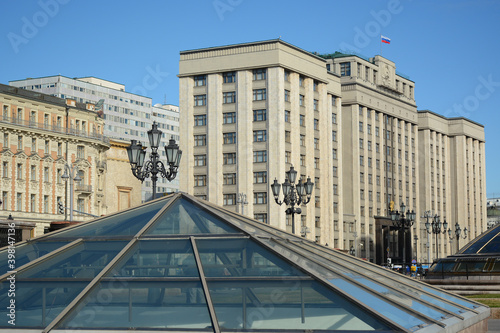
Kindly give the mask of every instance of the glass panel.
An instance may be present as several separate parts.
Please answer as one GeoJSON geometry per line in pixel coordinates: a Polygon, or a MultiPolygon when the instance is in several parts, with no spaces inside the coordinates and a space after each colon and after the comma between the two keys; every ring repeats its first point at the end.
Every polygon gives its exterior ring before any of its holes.
{"type": "MultiPolygon", "coordinates": [[[[486,264],[486,261],[462,261],[461,263],[460,261],[456,270],[458,272],[482,272],[486,264]]],[[[437,270],[438,273],[441,270],[437,270]]]]}
{"type": "Polygon", "coordinates": [[[52,239],[63,238],[80,238],[100,236],[131,236],[137,234],[138,231],[146,225],[157,212],[167,204],[170,198],[167,200],[160,200],[151,204],[138,207],[140,208],[128,210],[124,212],[84,224],[82,226],[69,229],[69,230],[60,232],[49,237],[52,239]]]}
{"type": "Polygon", "coordinates": [[[15,291],[14,294],[8,291],[12,289],[8,280],[0,284],[0,317],[9,319],[0,321],[0,327],[7,327],[12,329],[14,326],[7,322],[14,318],[7,316],[12,313],[15,314],[15,324],[15,328],[30,327],[45,327],[81,292],[88,283],[80,281],[55,281],[51,282],[45,281],[22,281],[16,280],[14,287],[15,291]],[[8,308],[13,300],[15,301],[13,312],[8,308]]]}
{"type": "Polygon", "coordinates": [[[93,279],[123,248],[128,243],[123,241],[96,241],[92,242],[83,242],[54,256],[48,260],[42,262],[16,275],[19,279],[32,278],[62,278],[85,279],[93,279]]]}
{"type": "MultiPolygon", "coordinates": [[[[478,239],[474,241],[471,245],[460,252],[460,253],[467,254],[473,254],[478,253],[479,250],[487,243],[493,238],[497,236],[499,235],[499,228],[492,228],[482,236],[478,239]]],[[[497,237],[497,239],[492,241],[500,241],[500,239],[497,237]]]]}
{"type": "Polygon", "coordinates": [[[122,258],[112,272],[108,273],[108,276],[125,277],[199,277],[199,275],[191,245],[190,240],[148,240],[146,241],[141,241],[122,258]]]}
{"type": "Polygon", "coordinates": [[[13,285],[9,279],[0,285],[0,314],[5,318],[8,314],[8,307],[12,299],[15,300],[16,327],[43,327],[52,321],[116,255],[126,244],[126,242],[115,242],[104,241],[81,243],[56,255],[48,260],[41,262],[33,267],[21,272],[15,278],[13,285]]]}
{"type": "Polygon", "coordinates": [[[497,235],[491,240],[492,241],[488,243],[477,253],[499,253],[500,251],[500,239],[499,235],[497,235]]]}
{"type": "Polygon", "coordinates": [[[145,233],[145,235],[184,235],[201,234],[242,233],[240,232],[218,218],[185,199],[180,199],[171,206],[145,233]]]}
{"type": "Polygon", "coordinates": [[[69,243],[64,241],[47,242],[43,241],[34,241],[15,246],[15,266],[10,266],[8,256],[9,252],[7,247],[3,249],[0,253],[0,274],[3,274],[13,269],[16,269],[52,251],[69,243]]]}
{"type": "Polygon", "coordinates": [[[113,281],[103,281],[97,287],[80,305],[70,313],[68,318],[61,323],[57,328],[61,329],[78,328],[102,328],[143,329],[147,328],[158,329],[172,328],[213,332],[212,325],[207,306],[200,282],[195,281],[173,282],[160,282],[123,280],[119,282],[113,281]]]}
{"type": "Polygon", "coordinates": [[[305,276],[305,274],[271,252],[252,241],[248,239],[216,239],[205,239],[196,241],[204,272],[207,277],[234,276],[305,276]]]}
{"type": "Polygon", "coordinates": [[[441,261],[432,265],[430,269],[429,268],[430,271],[435,273],[446,272],[452,272],[454,269],[456,263],[454,261],[452,262],[445,262],[441,261]]]}
{"type": "Polygon", "coordinates": [[[364,310],[357,307],[342,297],[314,281],[254,281],[250,283],[246,281],[220,281],[208,283],[217,318],[222,331],[253,329],[288,330],[361,330],[367,331],[389,329],[389,327],[380,322],[364,310]]]}

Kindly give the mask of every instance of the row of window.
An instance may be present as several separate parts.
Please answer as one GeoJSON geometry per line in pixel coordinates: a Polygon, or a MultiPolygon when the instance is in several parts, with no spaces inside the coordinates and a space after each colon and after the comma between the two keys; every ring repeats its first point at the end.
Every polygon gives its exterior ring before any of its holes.
{"type": "MultiPolygon", "coordinates": [[[[38,181],[38,177],[39,173],[37,165],[29,165],[29,181],[38,181]]],[[[12,172],[9,167],[9,162],[3,160],[2,165],[2,178],[10,178],[11,172],[12,172]]],[[[21,180],[23,179],[24,173],[25,163],[17,163],[15,171],[16,171],[16,179],[21,180]]],[[[42,176],[43,178],[43,182],[47,183],[51,182],[51,167],[43,167],[43,172],[42,176]]],[[[59,167],[56,171],[56,180],[57,184],[61,184],[62,182],[63,169],[59,167]]],[[[77,182],[79,184],[84,184],[85,172],[79,169],[78,174],[81,180],[77,182]]]]}
{"type": "MultiPolygon", "coordinates": [[[[253,173],[253,179],[255,184],[258,184],[267,183],[267,171],[257,171],[253,173]]],[[[236,173],[224,173],[223,176],[223,184],[226,185],[236,185],[237,182],[236,173]]],[[[195,175],[194,178],[195,185],[193,186],[199,187],[206,186],[207,184],[207,176],[205,175],[195,175]]]]}
{"type": "MultiPolygon", "coordinates": [[[[267,192],[254,192],[254,198],[253,203],[257,205],[258,204],[267,204],[268,201],[267,198],[268,197],[267,192]]],[[[226,206],[235,205],[237,204],[236,195],[235,193],[232,193],[228,194],[223,194],[223,205],[226,206]]]]}
{"type": "MultiPolygon", "coordinates": [[[[253,131],[253,141],[256,142],[266,142],[267,140],[267,131],[265,130],[257,130],[253,131]]],[[[207,144],[207,138],[206,134],[202,134],[200,135],[194,135],[194,146],[206,146],[207,144]]],[[[237,143],[236,142],[236,134],[235,132],[231,132],[229,133],[224,133],[223,136],[224,143],[229,144],[237,143]]]]}
{"type": "MultiPolygon", "coordinates": [[[[266,69],[254,69],[253,72],[253,80],[256,81],[261,80],[265,80],[267,75],[265,74],[267,73],[266,69]]],[[[207,82],[207,75],[196,75],[198,76],[194,76],[194,86],[197,87],[202,86],[206,86],[207,82]]],[[[232,71],[233,72],[227,72],[223,73],[223,82],[226,83],[234,83],[236,80],[236,72],[232,71]]]]}
{"type": "MultiPolygon", "coordinates": [[[[31,153],[38,153],[38,144],[40,139],[35,138],[31,138],[31,153]]],[[[17,151],[24,151],[24,137],[21,135],[17,135],[17,151]]],[[[77,159],[85,159],[85,147],[82,145],[77,145],[77,159]]],[[[51,151],[51,140],[44,140],[44,154],[49,155],[51,151]]],[[[10,138],[9,133],[4,133],[3,138],[3,148],[9,148],[10,146],[9,142],[10,138]]],[[[62,157],[63,151],[63,145],[61,142],[57,142],[57,155],[62,157]]]]}
{"type": "MultiPolygon", "coordinates": [[[[9,199],[9,192],[5,191],[2,191],[1,198],[0,209],[5,210],[15,210],[21,212],[28,211],[34,213],[51,213],[50,196],[48,195],[43,195],[41,204],[42,206],[40,211],[39,207],[38,194],[30,194],[27,198],[29,201],[29,206],[27,207],[24,206],[24,198],[28,195],[20,192],[15,193],[15,207],[9,207],[10,200],[9,199]]],[[[77,204],[76,210],[83,212],[86,212],[85,205],[85,198],[76,198],[77,204]]],[[[62,201],[63,199],[61,196],[56,197],[56,202],[62,201]]]]}

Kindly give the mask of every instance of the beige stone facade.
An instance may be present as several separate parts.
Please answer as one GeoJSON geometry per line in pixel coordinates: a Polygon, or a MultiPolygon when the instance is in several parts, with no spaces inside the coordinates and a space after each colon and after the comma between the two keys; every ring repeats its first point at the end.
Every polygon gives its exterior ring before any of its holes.
{"type": "MultiPolygon", "coordinates": [[[[104,122],[93,109],[93,104],[81,104],[71,100],[65,100],[51,96],[4,85],[0,85],[0,126],[2,138],[0,142],[1,182],[2,217],[12,215],[15,219],[28,222],[37,222],[32,236],[43,234],[53,221],[69,219],[69,210],[67,215],[58,214],[58,201],[62,201],[65,207],[70,207],[70,186],[62,178],[67,165],[73,167],[73,176],[79,175],[81,180],[74,183],[74,197],[73,208],[82,212],[95,215],[105,214],[105,196],[103,183],[105,159],[105,153],[109,146],[109,141],[102,135],[104,122]]],[[[91,216],[75,213],[74,221],[88,220],[91,216]]]]}
{"type": "MultiPolygon", "coordinates": [[[[446,220],[453,232],[457,221],[462,229],[467,228],[470,236],[466,239],[458,239],[459,249],[487,229],[487,210],[485,164],[485,138],[483,126],[464,118],[446,118],[430,111],[426,110],[418,112],[419,126],[419,168],[420,180],[419,185],[421,194],[420,199],[420,207],[424,210],[428,210],[440,216],[442,221],[446,220]]],[[[457,248],[457,241],[455,237],[450,240],[448,233],[438,235],[436,244],[436,236],[427,234],[425,227],[422,222],[415,231],[419,231],[419,238],[426,240],[418,244],[419,257],[433,259],[443,257],[455,252],[457,248]],[[427,249],[427,239],[430,245],[427,249]]]]}
{"type": "MultiPolygon", "coordinates": [[[[353,249],[356,255],[371,261],[387,260],[386,249],[377,244],[377,219],[384,219],[403,202],[419,215],[433,206],[428,193],[431,182],[419,180],[428,176],[420,168],[430,162],[428,155],[422,153],[428,143],[422,134],[426,131],[414,97],[415,83],[395,70],[397,64],[380,56],[368,59],[357,56],[338,53],[320,56],[307,52],[280,40],[267,41],[194,50],[181,52],[179,67],[181,124],[181,148],[184,152],[180,168],[180,189],[233,210],[242,210],[237,201],[239,192],[247,195],[249,205],[244,207],[244,214],[291,232],[283,207],[275,203],[269,186],[276,177],[282,183],[286,172],[292,164],[301,176],[310,176],[315,184],[311,202],[305,206],[295,231],[322,244],[345,250],[353,249]],[[265,171],[265,181],[258,177],[265,171]]],[[[464,208],[451,189],[469,192],[469,207],[475,206],[474,222],[477,233],[486,228],[486,215],[479,206],[485,204],[484,177],[484,129],[469,121],[442,118],[448,127],[434,129],[450,137],[448,172],[449,177],[448,206],[445,210],[435,202],[435,213],[453,220],[458,216],[456,205],[464,208]],[[475,170],[483,178],[465,183],[461,179],[465,160],[461,156],[474,156],[475,170]]],[[[422,231],[424,221],[419,218],[407,239],[412,242],[417,234],[411,257],[422,261],[427,240],[422,231]]],[[[391,257],[402,256],[395,240],[388,239],[391,257]]],[[[452,254],[452,247],[448,246],[441,254],[452,254]]]]}
{"type": "Polygon", "coordinates": [[[126,149],[131,143],[127,141],[110,139],[110,148],[106,153],[107,161],[106,186],[105,193],[106,191],[107,205],[106,210],[108,214],[139,205],[142,203],[141,196],[141,182],[133,176],[126,149]]]}

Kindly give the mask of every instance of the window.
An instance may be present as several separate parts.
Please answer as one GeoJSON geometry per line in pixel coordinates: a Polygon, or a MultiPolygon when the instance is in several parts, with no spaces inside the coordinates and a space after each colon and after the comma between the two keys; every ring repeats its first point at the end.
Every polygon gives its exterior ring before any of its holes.
{"type": "Polygon", "coordinates": [[[18,136],[17,145],[17,149],[18,151],[22,151],[23,149],[23,138],[22,136],[18,136]]]}
{"type": "Polygon", "coordinates": [[[268,223],[267,217],[267,213],[255,213],[254,215],[254,219],[263,223],[268,223]]]}
{"type": "Polygon", "coordinates": [[[265,80],[266,78],[266,69],[257,69],[253,70],[253,80],[265,80]]]}
{"type": "Polygon", "coordinates": [[[299,96],[299,104],[300,106],[304,106],[305,104],[305,96],[301,94],[299,96]]]}
{"type": "Polygon", "coordinates": [[[303,115],[299,115],[299,122],[300,126],[305,126],[305,116],[303,115]]]}
{"type": "Polygon", "coordinates": [[[319,121],[318,119],[314,119],[314,130],[319,130],[319,121]]]}
{"type": "Polygon", "coordinates": [[[285,151],[285,163],[291,163],[291,152],[289,151],[285,151]]]}
{"type": "Polygon", "coordinates": [[[379,129],[378,125],[375,129],[375,136],[378,137],[379,137],[379,129]]]}
{"type": "Polygon", "coordinates": [[[316,99],[313,100],[313,105],[314,111],[318,111],[319,109],[319,101],[316,99]]]}
{"type": "Polygon", "coordinates": [[[364,164],[364,156],[361,155],[359,158],[360,164],[360,166],[363,166],[364,164]]]}
{"type": "Polygon", "coordinates": [[[254,183],[267,183],[267,171],[260,171],[258,172],[254,172],[254,183]]]}
{"type": "Polygon", "coordinates": [[[49,213],[49,197],[48,195],[44,195],[43,200],[43,212],[45,213],[49,213]]]}
{"type": "Polygon", "coordinates": [[[267,117],[267,113],[265,109],[262,109],[258,110],[254,110],[253,113],[253,121],[266,121],[267,117]]]}
{"type": "Polygon", "coordinates": [[[257,131],[253,131],[253,141],[256,142],[263,142],[267,141],[267,135],[266,130],[255,130],[257,131]]]}
{"type": "Polygon", "coordinates": [[[336,142],[337,140],[337,131],[332,131],[332,141],[336,142]]]}
{"type": "Polygon", "coordinates": [[[32,212],[36,212],[36,196],[35,194],[31,194],[30,197],[30,211],[32,212]]]}
{"type": "Polygon", "coordinates": [[[37,140],[36,138],[32,138],[31,148],[31,152],[34,153],[38,152],[37,151],[37,140]]]}
{"type": "Polygon", "coordinates": [[[338,186],[337,184],[333,184],[333,193],[334,195],[338,195],[338,186]]]}
{"type": "Polygon", "coordinates": [[[300,144],[300,146],[305,146],[305,135],[301,134],[300,134],[300,140],[299,138],[300,144]]]}
{"type": "Polygon", "coordinates": [[[4,161],[2,164],[2,177],[5,178],[9,178],[8,167],[8,162],[4,161]]]}
{"type": "Polygon", "coordinates": [[[44,147],[44,153],[45,155],[49,155],[50,153],[50,144],[49,140],[45,140],[44,147]]]}
{"type": "Polygon", "coordinates": [[[300,157],[300,166],[305,166],[305,155],[301,154],[300,157]]]}
{"type": "Polygon", "coordinates": [[[227,73],[223,73],[223,82],[226,83],[231,83],[235,82],[236,72],[225,72],[227,73]]]}
{"type": "Polygon", "coordinates": [[[194,138],[194,145],[197,146],[206,146],[206,135],[195,135],[194,138]]]}
{"type": "Polygon", "coordinates": [[[359,116],[361,116],[362,118],[363,114],[363,107],[361,106],[358,107],[359,112],[359,116]]]}
{"type": "Polygon", "coordinates": [[[194,98],[194,106],[202,106],[206,105],[206,95],[195,95],[194,98]]]}
{"type": "Polygon", "coordinates": [[[363,132],[363,122],[359,122],[359,131],[362,132],[363,132]]]}
{"type": "Polygon", "coordinates": [[[206,166],[206,155],[194,155],[194,166],[206,166]]]}
{"type": "Polygon", "coordinates": [[[255,193],[254,194],[254,204],[267,204],[267,192],[257,192],[255,193]]]}
{"type": "Polygon", "coordinates": [[[16,207],[17,211],[21,211],[23,210],[22,205],[22,193],[17,193],[16,196],[16,207]]]}
{"type": "Polygon", "coordinates": [[[337,115],[336,113],[332,113],[332,124],[337,124],[337,115]]]}
{"type": "Polygon", "coordinates": [[[338,168],[337,166],[333,166],[333,177],[338,177],[338,168]]]}
{"type": "Polygon", "coordinates": [[[195,115],[194,118],[194,126],[206,126],[207,115],[195,115]]]}
{"type": "Polygon", "coordinates": [[[318,91],[318,81],[314,80],[313,83],[313,91],[318,91]]]}
{"type": "Polygon", "coordinates": [[[77,158],[80,159],[84,159],[85,157],[85,153],[84,146],[80,145],[78,146],[77,147],[77,158]]]}
{"type": "Polygon", "coordinates": [[[235,185],[236,183],[236,173],[226,173],[224,174],[223,175],[223,184],[226,185],[235,185]]]}
{"type": "Polygon", "coordinates": [[[299,77],[299,86],[303,87],[304,85],[304,78],[301,74],[299,77]]]}
{"type": "Polygon", "coordinates": [[[224,153],[223,156],[223,164],[226,165],[236,164],[236,153],[224,153]]]}
{"type": "Polygon", "coordinates": [[[31,181],[36,181],[37,179],[36,174],[37,174],[36,170],[36,166],[35,165],[31,165],[30,172],[30,177],[31,181]]]}
{"type": "Polygon", "coordinates": [[[223,133],[223,143],[226,144],[235,144],[236,142],[236,133],[234,132],[231,132],[227,133],[223,133]]]}
{"type": "Polygon", "coordinates": [[[371,130],[371,125],[369,124],[367,124],[367,132],[370,136],[371,134],[372,131],[371,130]]]}
{"type": "Polygon", "coordinates": [[[2,193],[2,203],[0,204],[0,208],[4,210],[7,210],[8,208],[8,192],[4,191],[2,193]]]}
{"type": "Polygon", "coordinates": [[[284,113],[285,117],[285,122],[290,123],[290,111],[285,110],[285,115],[284,113]]]}
{"type": "Polygon", "coordinates": [[[290,91],[285,89],[284,93],[284,97],[286,102],[290,102],[290,91]]]}
{"type": "Polygon", "coordinates": [[[319,163],[320,159],[317,157],[315,157],[314,160],[314,167],[315,169],[319,169],[320,161],[319,163]]]}
{"type": "Polygon", "coordinates": [[[267,151],[265,150],[263,151],[254,151],[253,154],[253,162],[256,163],[260,163],[267,162],[267,151]]]}
{"type": "Polygon", "coordinates": [[[223,197],[223,205],[226,206],[231,205],[235,205],[236,203],[236,194],[232,193],[234,194],[224,194],[223,197]]]}
{"type": "Polygon", "coordinates": [[[49,167],[44,167],[44,171],[43,176],[44,178],[44,182],[48,182],[50,181],[49,176],[50,175],[49,172],[49,167]]]}
{"type": "Polygon", "coordinates": [[[234,112],[226,112],[228,113],[223,113],[223,122],[224,124],[228,124],[235,123],[236,121],[236,113],[234,112]]]}
{"type": "Polygon", "coordinates": [[[332,150],[332,156],[335,161],[337,158],[337,149],[335,148],[333,149],[332,150]]]}
{"type": "Polygon", "coordinates": [[[367,141],[367,147],[368,151],[371,151],[372,149],[372,142],[371,141],[367,141]]]}
{"type": "Polygon", "coordinates": [[[359,148],[362,149],[364,148],[364,143],[363,139],[359,139],[359,148]]]}
{"type": "Polygon", "coordinates": [[[266,89],[254,89],[253,92],[253,100],[255,101],[266,100],[266,89]]]}
{"type": "Polygon", "coordinates": [[[194,77],[194,85],[197,86],[205,86],[206,84],[206,75],[199,75],[194,77]]]}
{"type": "Polygon", "coordinates": [[[345,63],[340,63],[340,66],[341,76],[350,76],[351,74],[351,67],[349,62],[343,62],[345,63]]]}
{"type": "Polygon", "coordinates": [[[319,149],[319,138],[314,138],[314,149],[319,149]]]}
{"type": "Polygon", "coordinates": [[[291,143],[291,132],[289,131],[285,131],[285,142],[290,143],[291,143]]]}
{"type": "Polygon", "coordinates": [[[232,91],[234,92],[224,92],[223,95],[223,104],[228,104],[237,102],[236,101],[236,92],[232,91]]]}
{"type": "Polygon", "coordinates": [[[197,187],[206,186],[206,175],[195,175],[194,178],[194,186],[197,187]]]}

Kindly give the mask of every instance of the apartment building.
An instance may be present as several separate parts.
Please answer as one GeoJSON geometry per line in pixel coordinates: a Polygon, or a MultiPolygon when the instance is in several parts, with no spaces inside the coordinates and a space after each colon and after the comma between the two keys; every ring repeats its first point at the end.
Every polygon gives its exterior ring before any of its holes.
{"type": "MultiPolygon", "coordinates": [[[[478,231],[486,229],[486,215],[479,206],[485,205],[484,172],[484,128],[466,119],[441,118],[449,127],[430,127],[449,137],[448,172],[447,206],[443,206],[444,200],[431,200],[430,193],[436,193],[438,187],[421,168],[433,162],[429,154],[423,153],[430,147],[423,135],[429,129],[422,124],[423,113],[418,112],[414,95],[415,83],[407,76],[397,71],[395,63],[380,56],[370,58],[339,52],[321,55],[305,51],[278,39],[274,40],[185,51],[180,52],[179,76],[180,107],[183,111],[181,122],[181,148],[185,153],[180,169],[180,189],[233,210],[240,209],[237,199],[240,192],[249,198],[244,214],[291,232],[290,219],[274,201],[269,187],[274,178],[284,182],[284,174],[292,164],[302,178],[310,176],[315,185],[310,204],[301,207],[303,212],[296,233],[325,245],[345,250],[371,261],[385,262],[388,257],[403,259],[400,243],[405,240],[390,221],[390,211],[399,209],[401,202],[420,216],[426,209],[450,221],[469,214],[478,231]],[[451,184],[470,197],[469,204],[464,206],[452,190],[451,184]],[[461,179],[463,172],[470,172],[468,183],[461,179]]],[[[422,231],[426,222],[419,217],[406,235],[407,260],[414,258],[425,261],[423,254],[428,242],[422,231]]],[[[442,247],[441,255],[451,254],[456,247],[442,247]]]]}
{"type": "Polygon", "coordinates": [[[485,143],[484,126],[462,117],[454,118],[447,118],[428,110],[418,111],[419,156],[419,169],[420,206],[424,210],[428,210],[440,216],[442,221],[446,220],[452,230],[451,239],[447,233],[441,233],[437,235],[430,235],[425,231],[425,227],[421,225],[414,233],[426,242],[417,242],[417,249],[420,253],[420,257],[433,259],[443,257],[452,253],[458,248],[463,246],[483,232],[488,228],[486,187],[485,164],[485,143]],[[467,227],[469,237],[456,239],[454,231],[457,222],[463,231],[467,227]]]}
{"type": "Polygon", "coordinates": [[[332,140],[332,129],[337,128],[340,115],[340,77],[326,70],[326,60],[280,40],[260,42],[186,51],[180,53],[179,87],[181,116],[180,122],[182,158],[179,177],[181,190],[236,211],[238,194],[245,194],[249,205],[245,207],[245,214],[265,223],[291,231],[291,219],[285,213],[286,207],[275,204],[270,185],[275,178],[281,183],[285,180],[285,173],[293,165],[301,179],[311,178],[315,185],[310,204],[302,206],[302,214],[296,225],[296,233],[300,233],[323,244],[333,245],[333,216],[341,216],[342,204],[341,199],[334,210],[332,186],[342,187],[339,166],[332,156],[334,147],[332,140]]]}
{"type": "MultiPolygon", "coordinates": [[[[161,130],[165,132],[161,141],[161,146],[168,145],[168,141],[172,135],[178,141],[178,110],[176,106],[159,107],[153,106],[151,98],[131,93],[126,91],[125,85],[93,77],[71,78],[59,75],[10,81],[10,85],[47,94],[65,99],[72,99],[81,103],[102,103],[101,111],[105,120],[104,135],[113,139],[129,141],[133,139],[142,142],[145,146],[149,146],[147,131],[151,129],[153,121],[157,121],[161,130]],[[177,115],[166,115],[170,111],[176,113],[177,115]]],[[[178,190],[178,186],[175,182],[171,183],[162,180],[158,184],[159,190],[156,192],[170,192],[178,190]]],[[[142,201],[149,200],[152,194],[151,182],[144,181],[142,187],[142,201]]],[[[164,150],[159,150],[165,159],[164,150]]]]}
{"type": "MultiPolygon", "coordinates": [[[[32,236],[42,235],[52,221],[65,219],[65,215],[58,214],[57,202],[62,201],[65,207],[70,207],[70,188],[62,176],[71,169],[74,177],[80,177],[74,184],[74,195],[73,208],[84,213],[98,215],[106,213],[105,196],[102,185],[105,181],[105,154],[109,147],[109,140],[103,135],[104,121],[94,109],[94,104],[77,102],[71,99],[67,100],[6,85],[0,85],[0,129],[2,133],[2,139],[0,143],[0,152],[2,183],[1,189],[2,215],[12,215],[15,220],[26,222],[37,222],[32,236]]],[[[89,216],[75,212],[74,221],[88,220],[89,216]]]]}

